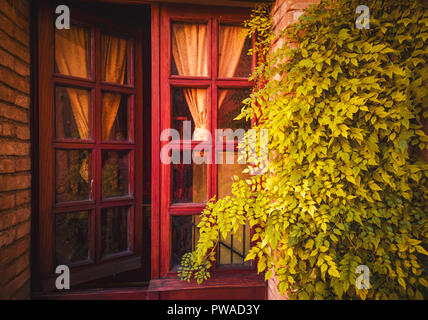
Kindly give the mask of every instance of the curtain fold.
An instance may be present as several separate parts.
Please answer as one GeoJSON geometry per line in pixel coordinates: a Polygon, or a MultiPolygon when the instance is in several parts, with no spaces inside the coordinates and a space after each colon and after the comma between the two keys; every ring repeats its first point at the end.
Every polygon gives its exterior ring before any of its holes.
{"type": "MultiPolygon", "coordinates": [[[[58,70],[62,75],[89,78],[88,61],[88,40],[89,34],[84,28],[74,27],[72,29],[57,31],[55,34],[55,57],[58,70]]],[[[107,35],[103,35],[102,48],[102,81],[124,84],[126,69],[126,58],[127,40],[116,37],[107,35]]],[[[70,88],[67,88],[73,114],[79,133],[80,139],[89,139],[89,114],[90,96],[88,91],[70,88]]],[[[108,139],[117,114],[121,99],[121,95],[109,93],[104,93],[102,99],[102,104],[103,108],[102,117],[102,137],[105,141],[108,139]]]]}
{"type": "MultiPolygon", "coordinates": [[[[245,42],[245,38],[244,29],[239,26],[220,26],[219,31],[219,78],[229,78],[233,77],[238,66],[239,62],[245,42]]],[[[222,90],[218,97],[218,108],[220,109],[225,98],[227,94],[228,90],[222,90]]]]}
{"type": "MultiPolygon", "coordinates": [[[[64,75],[85,78],[89,77],[88,63],[87,59],[89,50],[88,45],[88,33],[84,28],[74,27],[72,29],[57,31],[55,33],[55,58],[58,69],[59,72],[64,75]]],[[[84,140],[89,139],[89,93],[85,90],[81,90],[70,88],[66,89],[70,99],[73,114],[77,127],[79,133],[80,139],[84,140]]]]}
{"type": "MultiPolygon", "coordinates": [[[[208,76],[208,47],[207,26],[202,24],[194,24],[178,23],[173,25],[172,34],[172,49],[174,59],[179,75],[184,76],[208,76]]],[[[184,89],[185,98],[189,108],[196,127],[193,136],[194,140],[206,140],[206,130],[208,130],[208,118],[207,95],[206,89],[184,89]]]]}
{"type": "MultiPolygon", "coordinates": [[[[112,36],[107,35],[103,35],[102,50],[104,53],[102,59],[102,77],[103,81],[121,84],[124,84],[125,79],[126,63],[127,40],[112,36]]],[[[104,93],[102,97],[102,140],[108,140],[121,102],[121,94],[104,93]]]]}

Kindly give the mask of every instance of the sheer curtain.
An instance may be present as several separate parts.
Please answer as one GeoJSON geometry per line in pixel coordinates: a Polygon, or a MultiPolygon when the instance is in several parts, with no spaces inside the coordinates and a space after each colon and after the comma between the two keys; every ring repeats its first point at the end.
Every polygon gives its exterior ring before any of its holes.
{"type": "MultiPolygon", "coordinates": [[[[55,57],[58,70],[62,75],[89,78],[88,61],[88,32],[83,28],[73,26],[70,30],[55,31],[55,57]]],[[[80,139],[84,140],[89,139],[89,99],[90,99],[88,91],[78,90],[71,88],[66,89],[70,99],[73,114],[77,127],[79,133],[80,139]]]]}
{"type": "MultiPolygon", "coordinates": [[[[172,34],[172,49],[174,59],[179,75],[184,76],[208,76],[208,47],[207,26],[202,24],[196,24],[178,23],[173,25],[172,34]]],[[[190,110],[195,125],[194,140],[206,140],[206,130],[208,130],[208,119],[207,96],[206,89],[198,89],[184,89],[185,98],[190,110]]]]}
{"type": "MultiPolygon", "coordinates": [[[[55,57],[58,70],[62,75],[85,78],[89,77],[88,63],[89,55],[88,41],[89,33],[83,28],[74,26],[70,29],[55,32],[55,57]]],[[[107,35],[103,35],[102,48],[102,80],[105,81],[123,84],[125,79],[127,42],[125,39],[107,35]]],[[[81,139],[89,139],[89,91],[67,88],[73,114],[78,130],[81,139]]],[[[102,99],[103,112],[102,113],[102,137],[105,141],[109,138],[111,130],[117,114],[121,99],[121,95],[109,93],[104,93],[102,99]]]]}
{"type": "MultiPolygon", "coordinates": [[[[102,77],[103,81],[116,83],[120,84],[124,84],[126,67],[126,58],[127,40],[107,35],[103,35],[102,50],[104,53],[102,59],[102,77]]],[[[122,97],[120,94],[104,93],[102,97],[102,140],[109,140],[111,130],[115,121],[122,97]]]]}
{"type": "MultiPolygon", "coordinates": [[[[238,66],[239,62],[245,42],[245,31],[242,27],[238,26],[220,26],[219,31],[219,78],[229,78],[233,77],[238,66]]],[[[218,108],[220,109],[225,98],[227,94],[228,90],[222,90],[219,95],[218,100],[218,108]]]]}

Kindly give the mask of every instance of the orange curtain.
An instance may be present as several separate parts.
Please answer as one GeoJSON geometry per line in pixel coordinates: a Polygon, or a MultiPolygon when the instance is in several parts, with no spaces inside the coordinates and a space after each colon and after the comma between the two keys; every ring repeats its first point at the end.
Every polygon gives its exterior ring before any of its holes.
{"type": "MultiPolygon", "coordinates": [[[[219,31],[219,77],[224,78],[230,78],[234,76],[237,67],[240,59],[245,42],[245,31],[242,27],[238,26],[220,26],[219,31]]],[[[222,90],[219,96],[218,101],[218,108],[220,109],[228,91],[229,90],[222,90]]]]}
{"type": "MultiPolygon", "coordinates": [[[[124,84],[126,67],[126,58],[127,40],[107,35],[103,35],[102,48],[103,55],[102,60],[102,77],[103,81],[116,83],[120,84],[124,84]]],[[[121,100],[121,94],[104,93],[102,97],[102,140],[109,140],[111,130],[117,115],[121,100]]]]}
{"type": "MultiPolygon", "coordinates": [[[[173,25],[172,40],[172,47],[174,60],[176,64],[179,75],[186,76],[208,76],[208,49],[207,26],[202,24],[194,24],[178,23],[173,25]]],[[[186,100],[196,127],[194,135],[194,140],[206,140],[203,128],[208,130],[207,89],[185,89],[184,92],[186,100]]]]}
{"type": "MultiPolygon", "coordinates": [[[[55,57],[58,70],[62,75],[89,78],[88,61],[88,33],[84,28],[74,27],[72,29],[57,31],[55,33],[55,57]]],[[[80,137],[81,140],[89,139],[89,92],[85,90],[79,90],[70,88],[66,90],[70,99],[72,110],[80,137]]]]}

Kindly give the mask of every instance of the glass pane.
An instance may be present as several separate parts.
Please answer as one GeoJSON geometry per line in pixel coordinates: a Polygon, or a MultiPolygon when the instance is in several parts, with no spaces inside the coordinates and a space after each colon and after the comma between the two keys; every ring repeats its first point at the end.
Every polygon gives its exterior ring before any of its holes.
{"type": "Polygon", "coordinates": [[[121,141],[128,140],[128,126],[129,120],[128,105],[128,101],[127,96],[119,94],[109,93],[103,93],[102,98],[102,140],[112,140],[121,141]]]}
{"type": "Polygon", "coordinates": [[[128,224],[129,218],[129,208],[123,207],[117,207],[115,208],[111,208],[103,209],[101,215],[101,233],[102,251],[101,253],[103,256],[128,250],[129,246],[129,228],[128,224]]]}
{"type": "Polygon", "coordinates": [[[224,240],[222,236],[220,239],[217,253],[218,253],[217,260],[220,265],[237,264],[242,264],[250,266],[250,261],[244,263],[245,256],[247,255],[250,247],[250,242],[251,238],[249,224],[244,226],[240,226],[235,235],[230,235],[224,240]]]}
{"type": "Polygon", "coordinates": [[[241,179],[245,179],[250,176],[241,172],[248,167],[244,159],[239,160],[239,153],[236,151],[218,151],[217,155],[218,173],[218,198],[222,198],[229,195],[232,195],[232,191],[233,177],[237,176],[241,179]]]}
{"type": "Polygon", "coordinates": [[[172,192],[172,199],[173,203],[203,203],[207,201],[207,168],[206,164],[199,164],[193,163],[191,164],[178,164],[172,165],[172,180],[171,184],[172,192]]]}
{"type": "Polygon", "coordinates": [[[252,48],[252,42],[250,38],[246,38],[245,29],[239,26],[231,26],[221,25],[219,28],[219,60],[218,75],[220,78],[243,77],[248,78],[252,71],[252,56],[248,55],[248,51],[252,48]]]}
{"type": "Polygon", "coordinates": [[[90,58],[91,56],[90,47],[90,33],[88,28],[80,27],[73,24],[70,29],[59,29],[55,28],[55,72],[68,76],[71,76],[83,78],[91,78],[90,58]]]}
{"type": "Polygon", "coordinates": [[[77,262],[85,261],[89,259],[89,231],[90,227],[89,222],[89,211],[81,211],[72,213],[58,214],[55,216],[56,262],[58,265],[62,264],[66,265],[77,262]]]}
{"type": "Polygon", "coordinates": [[[58,86],[57,85],[55,94],[56,120],[56,137],[60,139],[73,139],[88,140],[90,137],[90,91],[83,89],[69,88],[58,86]]]}
{"type": "MultiPolygon", "coordinates": [[[[251,122],[244,119],[238,120],[234,120],[240,113],[243,106],[242,101],[248,98],[251,93],[251,89],[218,89],[218,128],[236,130],[245,131],[251,128],[251,122]]],[[[236,134],[242,137],[242,132],[240,133],[237,131],[236,134]]]]}
{"type": "Polygon", "coordinates": [[[183,140],[187,140],[191,139],[199,141],[203,141],[208,139],[208,131],[209,127],[207,95],[207,89],[187,88],[172,88],[172,127],[180,132],[180,136],[183,140]],[[184,127],[184,121],[191,121],[191,127],[184,127]],[[188,128],[188,130],[183,130],[183,128],[188,128]]]}
{"type": "Polygon", "coordinates": [[[171,245],[172,243],[171,264],[171,268],[178,267],[176,266],[180,265],[182,256],[186,253],[195,250],[196,245],[199,238],[199,231],[197,226],[200,222],[200,215],[194,215],[192,216],[172,216],[171,220],[172,228],[172,238],[171,245]]]}
{"type": "Polygon", "coordinates": [[[91,159],[90,152],[86,150],[56,150],[56,201],[58,202],[82,200],[86,200],[90,199],[91,189],[90,190],[91,174],[91,159]]]}
{"type": "Polygon", "coordinates": [[[120,84],[128,84],[130,77],[129,46],[129,40],[111,35],[103,34],[101,37],[101,77],[102,81],[120,84]]]}
{"type": "Polygon", "coordinates": [[[129,153],[126,151],[102,151],[102,197],[106,198],[124,196],[129,194],[129,153]]]}
{"type": "Polygon", "coordinates": [[[172,26],[172,49],[173,57],[171,65],[172,65],[172,75],[189,76],[209,76],[208,67],[209,63],[207,24],[175,23],[172,26]]]}

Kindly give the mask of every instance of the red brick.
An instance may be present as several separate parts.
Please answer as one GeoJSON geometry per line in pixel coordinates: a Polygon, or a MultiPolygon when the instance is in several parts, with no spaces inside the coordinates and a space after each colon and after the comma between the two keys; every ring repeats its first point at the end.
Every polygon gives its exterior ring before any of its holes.
{"type": "Polygon", "coordinates": [[[30,138],[30,128],[27,126],[16,126],[15,131],[16,136],[18,139],[25,140],[29,140],[30,138]]]}
{"type": "Polygon", "coordinates": [[[30,270],[31,269],[27,268],[12,281],[3,288],[0,288],[0,298],[6,299],[12,296],[23,286],[30,280],[30,270]]]}
{"type": "Polygon", "coordinates": [[[15,127],[13,124],[9,123],[3,123],[2,122],[1,127],[0,135],[4,137],[14,137],[15,135],[15,127]]]}
{"type": "Polygon", "coordinates": [[[1,149],[0,147],[0,155],[7,155],[24,156],[29,155],[30,151],[30,145],[28,142],[8,141],[1,141],[0,139],[0,143],[2,147],[1,149]]]}
{"type": "Polygon", "coordinates": [[[16,11],[20,13],[24,18],[29,19],[30,17],[30,2],[27,0],[10,0],[11,3],[12,1],[12,5],[16,10],[16,11]]]}
{"type": "Polygon", "coordinates": [[[30,254],[31,253],[27,252],[12,263],[4,267],[4,269],[0,277],[0,285],[4,285],[7,281],[13,278],[20,273],[26,268],[30,265],[30,254]]]}
{"type": "Polygon", "coordinates": [[[31,175],[29,174],[22,174],[18,175],[8,175],[0,176],[0,191],[5,191],[20,190],[29,188],[31,184],[31,175]]]}
{"type": "Polygon", "coordinates": [[[12,297],[11,295],[11,300],[29,300],[31,297],[31,285],[30,281],[27,281],[12,297]]]}
{"type": "Polygon", "coordinates": [[[5,247],[10,245],[17,240],[18,240],[29,235],[30,231],[30,221],[27,221],[20,225],[18,225],[6,230],[0,231],[0,248],[5,247]]]}
{"type": "Polygon", "coordinates": [[[4,30],[10,37],[14,38],[23,44],[27,46],[29,46],[30,40],[29,33],[29,29],[28,31],[24,31],[16,25],[13,23],[2,14],[0,12],[0,29],[4,30]]]}
{"type": "Polygon", "coordinates": [[[0,159],[0,173],[11,173],[15,172],[15,161],[11,159],[0,159]]]}
{"type": "Polygon", "coordinates": [[[24,158],[20,158],[16,160],[15,164],[15,168],[17,172],[20,171],[27,171],[31,170],[31,161],[30,157],[26,157],[24,158]]]}
{"type": "Polygon", "coordinates": [[[16,121],[23,123],[28,123],[29,121],[29,117],[28,110],[18,108],[15,106],[8,105],[4,103],[0,102],[0,117],[2,117],[16,121]]]}
{"type": "Polygon", "coordinates": [[[30,190],[23,190],[25,191],[20,191],[16,192],[15,199],[16,205],[19,206],[25,204],[29,204],[31,200],[31,194],[30,190]]]}
{"type": "Polygon", "coordinates": [[[28,17],[25,17],[11,5],[8,1],[4,0],[0,0],[0,7],[2,8],[2,12],[12,21],[20,28],[25,30],[29,30],[30,24],[29,26],[29,21],[28,17]]]}
{"type": "Polygon", "coordinates": [[[22,224],[17,227],[17,239],[23,238],[24,237],[30,234],[30,228],[31,226],[30,221],[28,221],[22,224]]]}
{"type": "Polygon", "coordinates": [[[5,265],[9,263],[30,249],[30,243],[29,238],[25,238],[20,240],[19,240],[12,245],[6,248],[2,248],[2,253],[0,256],[0,265],[5,265]]]}
{"type": "Polygon", "coordinates": [[[0,47],[14,56],[17,57],[28,64],[30,64],[31,60],[31,56],[29,51],[28,48],[27,48],[5,33],[4,31],[0,30],[0,47]]]}
{"type": "Polygon", "coordinates": [[[0,194],[0,210],[5,210],[10,209],[15,207],[15,194],[0,194]]]}
{"type": "Polygon", "coordinates": [[[21,60],[12,55],[8,52],[0,48],[0,65],[4,66],[10,69],[15,71],[18,74],[22,76],[26,77],[30,76],[30,66],[28,63],[24,62],[21,60]]]}
{"type": "Polygon", "coordinates": [[[3,231],[0,231],[0,248],[8,246],[12,243],[17,239],[17,230],[14,228],[6,230],[3,231]]]}
{"type": "Polygon", "coordinates": [[[17,74],[16,72],[2,66],[0,66],[0,72],[2,75],[1,81],[9,86],[22,92],[26,94],[30,94],[30,86],[29,79],[28,79],[17,74]]]}
{"type": "Polygon", "coordinates": [[[30,213],[31,211],[29,207],[25,208],[15,209],[11,211],[0,213],[0,230],[3,230],[11,227],[19,223],[21,223],[30,219],[30,213]]]}
{"type": "Polygon", "coordinates": [[[30,100],[28,95],[24,94],[6,86],[0,83],[0,99],[15,105],[25,108],[29,108],[30,104],[30,100]]]}

